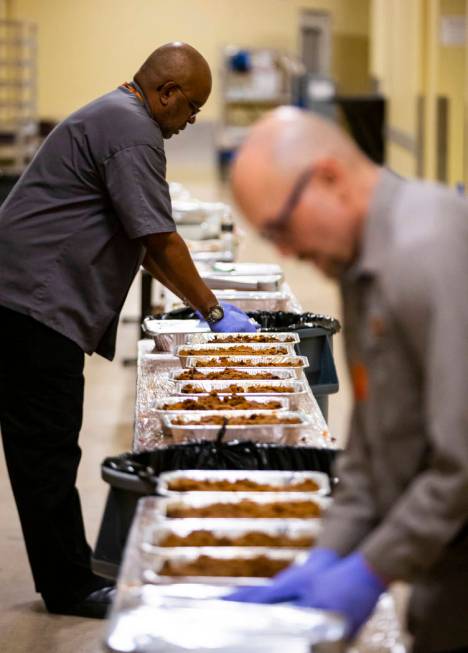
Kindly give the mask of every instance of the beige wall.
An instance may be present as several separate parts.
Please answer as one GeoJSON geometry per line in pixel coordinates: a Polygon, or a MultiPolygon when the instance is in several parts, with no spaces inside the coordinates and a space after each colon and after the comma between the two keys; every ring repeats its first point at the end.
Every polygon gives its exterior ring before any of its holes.
{"type": "Polygon", "coordinates": [[[416,160],[415,153],[410,151],[410,147],[416,148],[417,120],[417,99],[421,91],[422,71],[425,61],[423,54],[423,4],[426,0],[373,0],[371,20],[371,73],[379,82],[380,89],[388,100],[388,111],[387,118],[389,130],[396,136],[388,138],[387,145],[388,164],[402,175],[413,176],[416,172],[416,160]],[[406,142],[405,147],[398,142],[402,139],[406,142]]]}
{"type": "MultiPolygon", "coordinates": [[[[451,184],[461,181],[464,175],[464,158],[468,144],[468,132],[464,134],[464,114],[465,106],[464,87],[468,85],[468,69],[465,62],[465,53],[466,47],[441,45],[439,56],[438,85],[438,93],[449,98],[449,133],[448,138],[449,164],[448,177],[451,184]]],[[[442,15],[463,15],[466,9],[465,0],[441,0],[440,11],[442,15]]]]}
{"type": "Polygon", "coordinates": [[[222,46],[229,43],[250,46],[271,46],[295,52],[298,46],[300,9],[315,8],[327,10],[332,13],[334,36],[340,56],[334,60],[333,69],[345,88],[361,87],[367,76],[367,56],[369,0],[78,0],[9,0],[10,17],[34,20],[39,25],[39,108],[41,116],[62,117],[89,100],[130,78],[144,58],[159,44],[178,39],[190,42],[204,54],[215,71],[215,83],[212,96],[203,113],[204,118],[216,118],[219,114],[219,87],[216,73],[219,67],[219,54],[222,46]]]}
{"type": "Polygon", "coordinates": [[[468,47],[442,45],[440,37],[440,17],[455,14],[468,16],[468,0],[373,0],[371,7],[371,28],[370,61],[371,73],[378,81],[389,102],[388,123],[389,127],[388,150],[388,163],[401,174],[412,176],[422,171],[423,176],[430,179],[436,178],[437,168],[437,121],[436,104],[438,95],[449,99],[448,163],[448,183],[452,185],[463,179],[468,183],[468,47]],[[418,97],[423,97],[424,111],[422,119],[418,117],[418,97]],[[422,162],[418,167],[418,156],[422,162]]]}

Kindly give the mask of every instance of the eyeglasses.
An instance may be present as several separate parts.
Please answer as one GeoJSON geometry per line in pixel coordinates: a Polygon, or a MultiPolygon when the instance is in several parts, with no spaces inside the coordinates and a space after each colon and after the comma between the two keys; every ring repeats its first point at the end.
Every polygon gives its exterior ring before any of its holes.
{"type": "Polygon", "coordinates": [[[277,216],[277,217],[264,223],[260,233],[265,238],[273,242],[277,242],[286,236],[286,231],[294,210],[297,206],[308,183],[314,173],[313,166],[306,169],[299,177],[296,182],[282,209],[277,216]]]}
{"type": "Polygon", "coordinates": [[[191,117],[195,116],[196,115],[201,111],[201,107],[197,106],[193,101],[189,99],[180,86],[178,86],[179,89],[182,94],[183,95],[191,110],[191,117]]]}

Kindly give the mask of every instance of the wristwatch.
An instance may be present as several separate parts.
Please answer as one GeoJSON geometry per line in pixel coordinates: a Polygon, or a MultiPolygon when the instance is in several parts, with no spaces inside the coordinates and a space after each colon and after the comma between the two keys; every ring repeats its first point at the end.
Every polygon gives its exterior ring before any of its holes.
{"type": "Polygon", "coordinates": [[[208,324],[214,324],[218,322],[223,319],[224,315],[224,310],[221,305],[217,305],[209,309],[208,313],[206,314],[205,318],[208,324]]]}

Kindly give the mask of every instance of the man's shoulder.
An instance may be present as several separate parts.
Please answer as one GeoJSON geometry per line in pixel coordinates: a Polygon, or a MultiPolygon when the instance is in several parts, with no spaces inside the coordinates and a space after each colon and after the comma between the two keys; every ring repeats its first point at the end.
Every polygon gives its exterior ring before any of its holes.
{"type": "Polygon", "coordinates": [[[439,184],[419,181],[408,181],[400,195],[392,217],[391,236],[383,270],[386,287],[403,294],[408,293],[414,294],[416,287],[420,293],[424,287],[429,295],[441,295],[449,282],[458,287],[460,279],[468,277],[468,202],[449,188],[439,184]]]}
{"type": "Polygon", "coordinates": [[[444,234],[455,236],[460,229],[464,233],[468,233],[468,201],[446,186],[436,183],[417,180],[412,180],[405,183],[395,208],[394,217],[394,226],[397,242],[413,241],[426,243],[433,242],[436,237],[444,234]]]}
{"type": "Polygon", "coordinates": [[[148,145],[158,148],[165,149],[162,134],[158,125],[151,117],[142,103],[135,96],[120,89],[116,89],[94,100],[72,114],[64,122],[65,126],[76,127],[85,132],[93,139],[111,147],[115,152],[119,149],[136,145],[148,145]]]}

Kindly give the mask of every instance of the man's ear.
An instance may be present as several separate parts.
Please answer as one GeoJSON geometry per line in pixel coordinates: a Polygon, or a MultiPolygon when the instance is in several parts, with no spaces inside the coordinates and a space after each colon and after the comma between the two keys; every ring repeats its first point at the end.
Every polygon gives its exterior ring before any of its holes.
{"type": "Polygon", "coordinates": [[[167,106],[171,98],[178,89],[178,85],[174,82],[168,81],[158,88],[159,92],[160,101],[163,106],[167,106]]]}
{"type": "Polygon", "coordinates": [[[346,203],[349,201],[351,189],[349,183],[349,175],[348,168],[339,159],[332,157],[325,157],[314,162],[314,174],[313,178],[323,185],[323,188],[333,192],[342,202],[346,203]]]}
{"type": "Polygon", "coordinates": [[[345,176],[345,171],[342,162],[333,157],[324,157],[314,161],[314,177],[326,185],[329,186],[341,185],[342,181],[345,176]]]}

